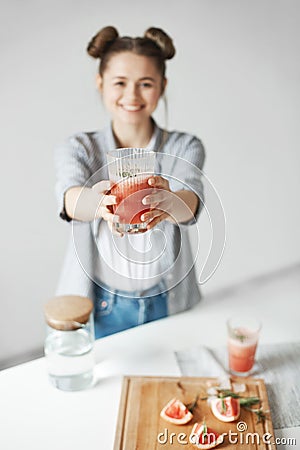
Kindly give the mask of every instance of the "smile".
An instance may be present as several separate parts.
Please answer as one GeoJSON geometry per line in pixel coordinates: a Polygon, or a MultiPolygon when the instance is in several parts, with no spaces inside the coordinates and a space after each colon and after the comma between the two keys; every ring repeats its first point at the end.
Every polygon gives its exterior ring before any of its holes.
{"type": "Polygon", "coordinates": [[[136,112],[141,110],[142,108],[143,110],[143,105],[120,105],[125,111],[132,112],[136,112]]]}

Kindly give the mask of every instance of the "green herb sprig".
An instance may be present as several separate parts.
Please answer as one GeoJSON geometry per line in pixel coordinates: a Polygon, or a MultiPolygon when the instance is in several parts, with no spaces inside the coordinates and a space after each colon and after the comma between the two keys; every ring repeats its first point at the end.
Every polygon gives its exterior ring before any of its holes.
{"type": "Polygon", "coordinates": [[[206,441],[204,440],[208,437],[207,435],[208,429],[207,431],[207,426],[205,418],[203,420],[203,441],[206,441]]]}
{"type": "Polygon", "coordinates": [[[242,342],[240,343],[243,343],[248,337],[246,335],[235,333],[234,336],[234,338],[242,342]]]}
{"type": "Polygon", "coordinates": [[[264,423],[267,418],[265,413],[262,408],[254,409],[247,406],[243,405],[243,408],[253,413],[257,416],[257,423],[264,423]]]}

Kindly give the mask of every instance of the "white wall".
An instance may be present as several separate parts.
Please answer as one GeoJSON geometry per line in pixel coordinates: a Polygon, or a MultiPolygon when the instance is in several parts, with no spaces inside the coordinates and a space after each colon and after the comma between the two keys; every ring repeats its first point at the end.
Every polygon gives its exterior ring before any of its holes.
{"type": "MultiPolygon", "coordinates": [[[[107,120],[94,85],[96,63],[85,54],[86,43],[97,30],[108,24],[116,25],[122,34],[139,35],[152,24],[167,30],[174,39],[178,51],[175,59],[168,63],[169,128],[189,131],[201,137],[207,149],[206,171],[221,196],[227,219],[227,247],[219,270],[203,288],[206,293],[262,273],[278,269],[299,261],[300,236],[299,193],[299,74],[300,34],[299,27],[300,3],[296,0],[225,0],[221,1],[195,0],[164,2],[160,0],[107,2],[97,0],[41,2],[37,0],[18,1],[12,0],[1,3],[0,25],[1,41],[1,211],[1,296],[0,363],[40,348],[44,337],[42,304],[53,295],[66,243],[68,226],[57,219],[54,189],[53,147],[62,139],[75,131],[101,128],[107,120]]],[[[208,222],[204,216],[201,223],[204,243],[209,235],[208,222]]],[[[163,117],[160,109],[157,118],[163,117]]]]}

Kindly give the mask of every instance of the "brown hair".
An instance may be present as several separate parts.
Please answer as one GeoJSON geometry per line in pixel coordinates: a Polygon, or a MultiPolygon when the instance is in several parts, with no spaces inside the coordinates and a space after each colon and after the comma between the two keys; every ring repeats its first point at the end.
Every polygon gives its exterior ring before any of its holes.
{"type": "Polygon", "coordinates": [[[146,30],[143,37],[120,37],[115,27],[107,26],[99,31],[91,40],[88,45],[87,50],[88,54],[94,58],[100,58],[99,74],[102,76],[112,55],[119,53],[128,51],[136,54],[153,58],[159,71],[163,78],[165,77],[165,60],[173,58],[175,54],[175,49],[172,40],[162,29],[153,27],[146,30]]]}

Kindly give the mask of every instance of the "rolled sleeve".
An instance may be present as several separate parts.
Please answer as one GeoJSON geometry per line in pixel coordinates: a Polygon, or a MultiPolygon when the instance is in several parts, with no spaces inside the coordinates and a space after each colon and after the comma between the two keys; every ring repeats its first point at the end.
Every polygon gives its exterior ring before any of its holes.
{"type": "Polygon", "coordinates": [[[205,159],[205,150],[203,144],[197,137],[186,134],[179,134],[174,142],[170,144],[174,150],[169,163],[168,162],[169,180],[170,187],[173,192],[181,190],[189,190],[193,192],[197,195],[199,201],[196,213],[192,219],[179,225],[190,225],[195,223],[198,219],[204,204],[204,196],[203,173],[202,171],[205,159]]]}
{"type": "Polygon", "coordinates": [[[56,173],[56,182],[55,189],[58,205],[58,213],[60,217],[70,222],[70,219],[67,215],[65,209],[65,192],[72,187],[86,185],[91,176],[91,171],[89,165],[89,151],[87,147],[79,136],[72,136],[65,142],[56,147],[54,153],[54,158],[56,173]]]}

